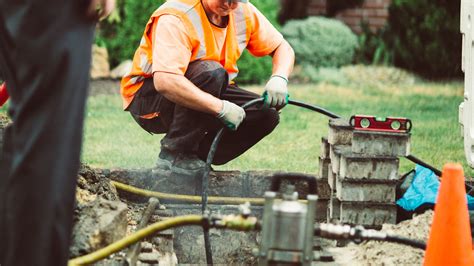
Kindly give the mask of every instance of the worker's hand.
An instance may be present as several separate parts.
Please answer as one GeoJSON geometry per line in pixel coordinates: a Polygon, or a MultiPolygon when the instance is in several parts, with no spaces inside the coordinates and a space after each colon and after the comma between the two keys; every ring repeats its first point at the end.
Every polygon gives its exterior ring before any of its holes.
{"type": "Polygon", "coordinates": [[[89,7],[88,5],[87,12],[87,16],[93,19],[100,20],[105,18],[106,17],[114,10],[116,1],[114,0],[90,0],[89,7]]]}
{"type": "Polygon", "coordinates": [[[287,87],[288,81],[285,77],[278,75],[273,75],[269,80],[266,85],[264,94],[263,94],[265,106],[270,107],[274,107],[278,109],[283,108],[288,102],[288,91],[287,87]]]}
{"type": "Polygon", "coordinates": [[[231,102],[224,100],[222,101],[223,105],[222,109],[220,112],[217,116],[228,128],[235,131],[239,126],[245,117],[245,112],[243,108],[231,102]]]}

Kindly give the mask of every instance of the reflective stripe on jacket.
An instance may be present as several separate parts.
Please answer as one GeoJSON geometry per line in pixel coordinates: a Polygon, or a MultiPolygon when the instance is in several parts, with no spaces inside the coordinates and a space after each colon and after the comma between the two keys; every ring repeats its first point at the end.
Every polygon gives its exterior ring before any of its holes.
{"type": "Polygon", "coordinates": [[[153,35],[152,28],[162,15],[173,15],[179,17],[187,29],[191,39],[192,47],[192,54],[190,62],[198,60],[210,60],[218,62],[228,71],[230,80],[234,79],[238,75],[237,61],[246,47],[250,38],[251,30],[251,20],[249,8],[247,4],[239,3],[238,7],[229,14],[226,39],[224,48],[225,57],[221,59],[221,51],[218,50],[215,43],[211,26],[200,0],[175,0],[168,1],[158,8],[152,15],[147,24],[139,46],[135,53],[131,72],[124,77],[121,82],[121,92],[123,100],[123,106],[125,110],[132,101],[135,94],[142,85],[146,78],[152,77],[152,59],[153,35]]]}

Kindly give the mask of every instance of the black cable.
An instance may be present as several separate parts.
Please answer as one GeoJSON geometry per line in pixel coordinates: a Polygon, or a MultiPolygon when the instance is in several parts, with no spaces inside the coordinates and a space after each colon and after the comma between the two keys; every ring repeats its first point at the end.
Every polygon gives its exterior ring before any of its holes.
{"type": "Polygon", "coordinates": [[[418,158],[413,155],[410,155],[406,156],[407,159],[426,168],[427,168],[434,172],[437,176],[441,176],[441,174],[442,172],[438,169],[432,166],[418,158]]]}
{"type": "Polygon", "coordinates": [[[372,229],[366,229],[362,226],[355,226],[336,224],[330,224],[322,223],[320,224],[316,224],[314,230],[314,235],[320,237],[328,239],[343,240],[351,240],[356,243],[360,243],[363,241],[377,241],[390,242],[409,246],[415,248],[426,250],[426,244],[424,241],[416,240],[400,236],[388,234],[385,232],[372,229]]]}
{"type": "MultiPolygon", "coordinates": [[[[221,139],[225,128],[221,128],[218,132],[211,145],[206,162],[206,166],[202,178],[202,214],[204,215],[207,210],[208,196],[208,186],[209,182],[208,179],[211,167],[217,147],[217,146],[221,139]]],[[[212,252],[209,233],[209,227],[203,227],[204,239],[206,258],[206,263],[209,265],[213,265],[212,252]]]]}
{"type": "Polygon", "coordinates": [[[209,265],[213,265],[212,251],[211,247],[209,231],[211,226],[210,225],[209,212],[207,211],[205,212],[203,212],[203,217],[204,217],[202,226],[204,235],[204,240],[206,255],[206,263],[209,265]]]}
{"type": "MultiPolygon", "coordinates": [[[[207,210],[208,196],[208,186],[209,182],[208,179],[212,163],[214,158],[215,152],[217,150],[217,146],[221,139],[224,131],[224,127],[218,131],[211,145],[206,162],[206,166],[202,178],[202,214],[204,215],[207,210]]],[[[209,227],[203,227],[204,239],[206,258],[206,263],[209,265],[213,265],[212,252],[209,233],[209,227]]]]}
{"type": "Polygon", "coordinates": [[[289,104],[305,108],[322,114],[331,118],[340,118],[342,117],[329,111],[320,107],[304,103],[299,101],[293,100],[289,100],[288,104],[289,104]]]}
{"type": "MultiPolygon", "coordinates": [[[[424,167],[429,169],[435,173],[438,177],[441,177],[442,173],[442,171],[427,163],[418,158],[413,155],[409,155],[404,158],[406,158],[416,164],[418,164],[424,167]]],[[[466,192],[468,194],[472,196],[473,196],[474,187],[465,182],[466,192]]],[[[467,177],[464,178],[467,180],[467,177]]]]}
{"type": "MultiPolygon", "coordinates": [[[[208,180],[211,167],[218,145],[221,139],[225,129],[223,126],[217,133],[211,145],[206,161],[206,166],[203,173],[202,180],[202,213],[204,214],[207,209],[208,197],[208,188],[209,180],[208,180]]],[[[208,265],[213,265],[211,245],[209,234],[209,228],[203,228],[204,234],[204,240],[206,255],[206,261],[208,265]]],[[[263,102],[263,98],[258,98],[248,102],[241,106],[244,109],[261,102],[263,102]]]]}
{"type": "Polygon", "coordinates": [[[211,246],[209,232],[209,228],[203,228],[204,238],[204,242],[205,246],[206,262],[207,265],[213,265],[213,261],[212,254],[211,246]]]}
{"type": "Polygon", "coordinates": [[[385,241],[390,242],[401,244],[424,250],[426,250],[426,243],[422,241],[411,239],[405,237],[392,235],[387,235],[387,238],[386,236],[385,241]]]}

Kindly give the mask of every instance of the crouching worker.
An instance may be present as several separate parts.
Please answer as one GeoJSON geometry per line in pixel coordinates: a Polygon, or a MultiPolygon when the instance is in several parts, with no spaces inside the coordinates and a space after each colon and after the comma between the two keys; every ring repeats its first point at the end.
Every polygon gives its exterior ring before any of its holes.
{"type": "Polygon", "coordinates": [[[135,53],[131,72],[122,79],[121,86],[124,107],[142,128],[153,134],[167,133],[161,141],[161,151],[158,157],[157,168],[180,174],[193,175],[203,169],[210,146],[218,130],[225,125],[232,130],[224,134],[217,150],[213,163],[217,165],[223,164],[239,156],[271,132],[279,122],[278,110],[285,106],[288,94],[287,90],[288,76],[292,70],[294,62],[294,52],[288,43],[255,6],[245,0],[171,0],[159,7],[152,15],[147,24],[139,47],[135,53]],[[264,94],[266,107],[256,106],[244,110],[239,106],[261,96],[238,87],[232,80],[238,75],[237,61],[246,47],[255,56],[264,56],[269,55],[273,57],[273,73],[266,85],[264,94]]]}

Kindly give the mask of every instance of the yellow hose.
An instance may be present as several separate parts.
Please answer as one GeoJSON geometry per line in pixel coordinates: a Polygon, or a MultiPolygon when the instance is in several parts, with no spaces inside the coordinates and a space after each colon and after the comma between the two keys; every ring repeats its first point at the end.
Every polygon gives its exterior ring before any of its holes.
{"type": "MultiPolygon", "coordinates": [[[[125,184],[115,181],[110,182],[118,189],[129,192],[131,193],[148,197],[155,197],[159,199],[164,199],[180,201],[184,202],[200,204],[202,200],[201,196],[182,195],[158,192],[146,190],[138,188],[125,184]]],[[[251,203],[253,205],[264,205],[264,198],[250,198],[228,197],[221,197],[209,196],[208,199],[208,203],[218,204],[237,205],[243,204],[247,202],[251,203]]]]}
{"type": "Polygon", "coordinates": [[[128,246],[133,244],[156,232],[165,230],[170,228],[175,227],[186,225],[201,225],[205,219],[199,215],[187,215],[168,219],[164,221],[157,222],[126,237],[103,248],[92,253],[79,257],[73,259],[68,261],[68,266],[72,266],[90,264],[107,257],[112,254],[125,248],[128,246]]]}

